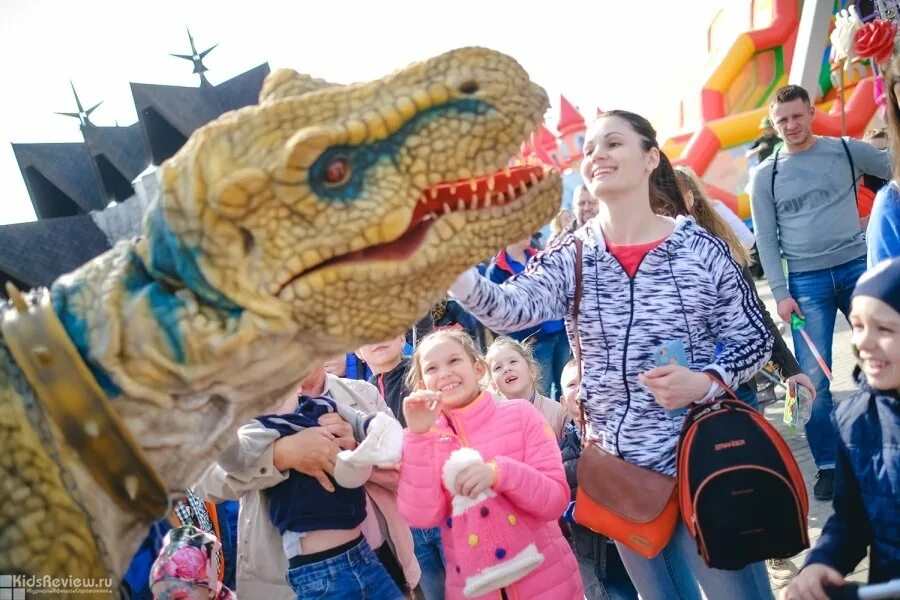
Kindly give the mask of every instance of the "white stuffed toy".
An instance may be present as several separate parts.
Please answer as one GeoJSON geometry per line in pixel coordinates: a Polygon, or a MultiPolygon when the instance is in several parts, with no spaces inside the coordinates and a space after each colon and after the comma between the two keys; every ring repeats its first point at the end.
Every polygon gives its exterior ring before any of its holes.
{"type": "Polygon", "coordinates": [[[399,463],[402,456],[403,434],[402,427],[398,421],[384,413],[377,413],[368,425],[365,439],[353,450],[345,450],[338,453],[334,473],[334,480],[342,487],[350,489],[361,487],[370,477],[373,467],[390,467],[399,463]]]}

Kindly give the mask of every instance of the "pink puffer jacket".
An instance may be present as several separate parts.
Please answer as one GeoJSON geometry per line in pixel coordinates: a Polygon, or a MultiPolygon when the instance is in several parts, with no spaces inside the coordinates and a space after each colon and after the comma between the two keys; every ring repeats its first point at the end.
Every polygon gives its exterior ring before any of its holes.
{"type": "MultiPolygon", "coordinates": [[[[463,446],[474,448],[488,461],[493,459],[499,468],[494,490],[503,494],[515,508],[529,514],[542,523],[534,533],[536,546],[545,559],[539,568],[505,589],[510,600],[540,599],[571,600],[583,598],[583,589],[576,560],[556,523],[569,503],[569,492],[555,435],[536,408],[524,400],[496,402],[490,393],[485,392],[470,405],[441,416],[430,431],[421,435],[405,431],[398,497],[399,511],[412,527],[429,528],[441,524],[447,575],[446,589],[448,599],[462,599],[464,582],[456,570],[456,555],[452,536],[448,534],[447,520],[451,513],[450,495],[442,482],[442,468],[451,451],[463,446]]],[[[481,598],[500,599],[499,591],[481,598]]]]}

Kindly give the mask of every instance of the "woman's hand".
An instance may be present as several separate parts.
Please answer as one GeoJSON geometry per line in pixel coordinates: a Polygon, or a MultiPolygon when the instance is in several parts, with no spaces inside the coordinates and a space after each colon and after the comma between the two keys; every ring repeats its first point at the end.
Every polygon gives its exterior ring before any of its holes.
{"type": "Polygon", "coordinates": [[[829,600],[824,590],[824,586],[840,586],[844,584],[844,579],[836,570],[823,564],[813,564],[807,566],[793,579],[783,594],[783,600],[829,600]]]}
{"type": "Polygon", "coordinates": [[[692,371],[682,366],[672,364],[654,368],[638,376],[640,382],[649,389],[654,396],[658,404],[667,410],[675,410],[686,406],[704,397],[710,389],[711,381],[706,375],[692,371]]]}
{"type": "Polygon", "coordinates": [[[474,498],[479,494],[489,489],[493,484],[496,473],[495,467],[493,463],[483,463],[479,464],[471,465],[460,472],[455,481],[455,494],[474,498]]]}
{"type": "Polygon", "coordinates": [[[789,389],[794,390],[791,386],[801,385],[809,391],[811,395],[811,400],[815,400],[816,396],[816,389],[810,378],[805,373],[800,373],[787,378],[786,382],[788,383],[789,389]]]}
{"type": "Polygon", "coordinates": [[[426,390],[420,390],[412,393],[403,400],[403,413],[409,430],[414,433],[423,434],[430,430],[436,421],[441,410],[440,393],[426,390]]]}

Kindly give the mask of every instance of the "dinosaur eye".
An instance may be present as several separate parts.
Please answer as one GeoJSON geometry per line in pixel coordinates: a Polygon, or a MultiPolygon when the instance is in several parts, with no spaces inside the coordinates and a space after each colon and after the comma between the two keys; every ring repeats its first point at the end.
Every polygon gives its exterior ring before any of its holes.
{"type": "Polygon", "coordinates": [[[327,166],[324,173],[324,177],[326,184],[333,185],[339,185],[347,181],[350,176],[350,166],[348,162],[345,158],[335,158],[327,166]]]}

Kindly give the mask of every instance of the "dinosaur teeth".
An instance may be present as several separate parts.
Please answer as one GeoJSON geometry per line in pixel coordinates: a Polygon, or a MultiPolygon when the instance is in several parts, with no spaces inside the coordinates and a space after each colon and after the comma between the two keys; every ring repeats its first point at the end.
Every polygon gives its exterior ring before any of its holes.
{"type": "Polygon", "coordinates": [[[494,175],[490,175],[487,179],[487,185],[488,189],[490,192],[494,191],[495,187],[495,180],[494,175]]]}
{"type": "Polygon", "coordinates": [[[444,202],[443,205],[443,213],[446,214],[450,213],[451,212],[451,208],[449,204],[446,202],[444,202]]]}
{"type": "Polygon", "coordinates": [[[469,185],[471,190],[473,193],[477,191],[477,181],[474,179],[470,179],[469,185]]]}
{"type": "Polygon", "coordinates": [[[438,194],[437,189],[433,187],[429,188],[428,189],[428,194],[431,200],[437,200],[438,194]]]}
{"type": "MultiPolygon", "coordinates": [[[[460,198],[457,203],[457,211],[461,211],[465,210],[466,206],[464,200],[460,198]]],[[[477,197],[475,200],[475,204],[477,205],[477,197]]]]}
{"type": "Polygon", "coordinates": [[[455,196],[456,194],[457,188],[456,183],[451,183],[450,186],[450,194],[455,196]]]}
{"type": "Polygon", "coordinates": [[[504,169],[504,174],[507,179],[511,178],[511,170],[510,166],[506,166],[504,169]]]}
{"type": "Polygon", "coordinates": [[[509,198],[511,198],[515,197],[515,190],[512,184],[508,182],[507,186],[507,190],[506,191],[509,198]]]}
{"type": "Polygon", "coordinates": [[[519,189],[520,193],[524,194],[528,192],[528,187],[525,183],[524,181],[520,181],[519,184],[519,189]]]}
{"type": "MultiPolygon", "coordinates": [[[[490,207],[492,203],[492,194],[489,192],[490,193],[486,194],[484,204],[484,208],[490,208],[490,207]]],[[[498,196],[502,197],[502,192],[498,192],[498,196]]]]}
{"type": "Polygon", "coordinates": [[[530,176],[530,181],[532,185],[536,185],[539,183],[539,179],[536,175],[536,174],[532,172],[528,175],[530,176]]]}

